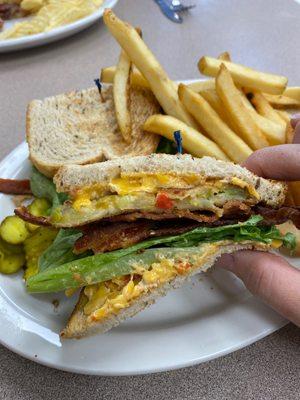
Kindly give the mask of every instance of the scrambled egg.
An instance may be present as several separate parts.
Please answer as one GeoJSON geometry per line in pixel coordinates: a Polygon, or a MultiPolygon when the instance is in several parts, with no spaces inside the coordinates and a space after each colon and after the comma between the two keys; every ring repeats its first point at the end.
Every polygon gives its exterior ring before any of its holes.
{"type": "MultiPolygon", "coordinates": [[[[161,192],[169,194],[171,198],[179,201],[184,198],[191,197],[190,204],[186,204],[182,205],[174,203],[174,208],[186,208],[191,209],[191,205],[199,209],[206,209],[207,202],[203,205],[200,201],[200,197],[208,201],[210,195],[224,192],[223,199],[225,203],[227,194],[226,190],[235,187],[245,190],[244,194],[244,198],[254,198],[259,201],[259,196],[254,187],[241,179],[237,178],[232,178],[230,182],[223,180],[212,180],[204,181],[203,177],[194,175],[176,176],[168,174],[136,174],[134,175],[124,175],[118,178],[114,178],[105,186],[97,184],[80,190],[75,193],[73,198],[72,207],[76,212],[84,211],[89,209],[106,210],[115,208],[120,210],[141,209],[149,210],[156,207],[155,200],[155,196],[161,192]],[[147,207],[143,207],[142,203],[148,194],[147,207]],[[135,203],[138,199],[138,204],[135,203]]],[[[214,209],[214,207],[208,207],[208,209],[214,209]]]]}
{"type": "Polygon", "coordinates": [[[205,244],[203,247],[204,251],[190,259],[186,259],[181,258],[177,260],[173,259],[160,258],[147,269],[144,265],[134,265],[133,274],[113,279],[109,281],[85,287],[84,292],[88,300],[84,308],[84,312],[91,321],[99,321],[109,316],[118,314],[119,311],[130,306],[133,300],[155,288],[171,281],[178,276],[182,276],[190,274],[193,270],[199,266],[204,258],[215,252],[219,245],[213,244],[205,244]]]}

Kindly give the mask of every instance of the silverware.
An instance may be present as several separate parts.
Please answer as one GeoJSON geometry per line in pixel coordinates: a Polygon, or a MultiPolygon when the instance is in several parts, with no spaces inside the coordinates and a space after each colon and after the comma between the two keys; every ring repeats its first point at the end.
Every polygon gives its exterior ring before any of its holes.
{"type": "Polygon", "coordinates": [[[195,4],[186,6],[182,4],[180,0],[171,0],[171,2],[167,0],[166,1],[170,3],[170,7],[173,11],[178,12],[182,12],[187,11],[195,7],[196,6],[195,4]]]}
{"type": "Polygon", "coordinates": [[[180,23],[184,22],[183,21],[181,16],[175,11],[171,9],[170,5],[165,2],[165,0],[154,0],[158,5],[165,16],[173,22],[180,23]]]}
{"type": "Polygon", "coordinates": [[[154,0],[159,6],[161,10],[167,18],[174,22],[178,23],[182,23],[183,21],[182,17],[178,13],[183,12],[190,10],[190,9],[195,7],[195,5],[189,5],[187,6],[182,4],[180,0],[154,0]]]}

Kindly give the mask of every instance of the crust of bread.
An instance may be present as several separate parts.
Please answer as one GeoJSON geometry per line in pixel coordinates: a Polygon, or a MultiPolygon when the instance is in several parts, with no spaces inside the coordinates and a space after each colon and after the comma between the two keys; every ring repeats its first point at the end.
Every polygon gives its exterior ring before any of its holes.
{"type": "Polygon", "coordinates": [[[65,166],[60,169],[54,177],[54,181],[59,192],[68,192],[97,183],[107,181],[119,177],[123,174],[148,173],[173,173],[177,175],[196,174],[211,179],[215,178],[220,179],[229,179],[236,177],[254,186],[260,197],[261,201],[267,205],[274,207],[280,206],[284,203],[287,188],[284,183],[269,180],[259,177],[239,165],[229,162],[219,160],[209,157],[195,158],[187,154],[181,155],[153,154],[146,156],[140,156],[129,158],[121,158],[85,166],[71,165],[65,166]]]}
{"type": "Polygon", "coordinates": [[[61,166],[72,164],[85,165],[124,156],[132,156],[153,153],[156,149],[159,139],[157,135],[144,132],[142,126],[149,116],[160,112],[160,107],[150,90],[139,88],[132,88],[130,92],[132,131],[132,140],[129,145],[124,141],[118,126],[116,119],[111,85],[102,90],[103,101],[102,102],[96,87],[80,91],[76,91],[47,98],[43,100],[34,100],[28,105],[26,117],[26,136],[29,148],[30,159],[40,172],[51,178],[61,166]]]}
{"type": "Polygon", "coordinates": [[[134,300],[133,304],[130,307],[123,309],[116,315],[111,316],[99,322],[96,321],[90,322],[85,314],[83,310],[87,300],[82,290],[75,308],[68,321],[66,326],[61,333],[61,337],[65,339],[80,338],[92,335],[106,332],[114,327],[118,326],[122,322],[128,318],[132,317],[155,302],[159,298],[165,296],[169,290],[181,287],[192,276],[200,272],[205,272],[214,265],[215,261],[224,253],[232,253],[238,250],[255,250],[266,251],[270,250],[270,246],[258,242],[248,241],[241,243],[224,243],[215,247],[215,252],[210,252],[202,264],[189,275],[176,277],[171,281],[158,287],[134,300]]]}

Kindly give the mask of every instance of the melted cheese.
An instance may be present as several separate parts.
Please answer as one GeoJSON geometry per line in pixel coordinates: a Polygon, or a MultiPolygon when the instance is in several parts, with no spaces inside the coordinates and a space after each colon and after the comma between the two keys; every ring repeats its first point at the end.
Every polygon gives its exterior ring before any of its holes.
{"type": "Polygon", "coordinates": [[[234,176],[231,180],[231,182],[233,185],[241,187],[243,189],[247,189],[250,195],[254,197],[258,200],[260,199],[260,197],[258,193],[254,187],[254,186],[246,182],[239,178],[235,177],[234,176]]]}
{"type": "Polygon", "coordinates": [[[184,260],[177,260],[162,258],[157,262],[153,263],[148,270],[142,265],[136,265],[131,276],[126,281],[125,277],[116,278],[110,281],[101,283],[90,287],[86,287],[84,292],[89,300],[84,308],[84,313],[93,321],[99,321],[110,315],[117,314],[120,310],[130,306],[133,300],[152,289],[171,281],[176,277],[189,274],[193,268],[197,268],[201,264],[203,257],[207,257],[215,251],[218,245],[212,244],[207,245],[206,251],[202,254],[197,256],[193,259],[192,264],[188,261],[184,260]],[[138,280],[135,276],[139,275],[138,280]]]}

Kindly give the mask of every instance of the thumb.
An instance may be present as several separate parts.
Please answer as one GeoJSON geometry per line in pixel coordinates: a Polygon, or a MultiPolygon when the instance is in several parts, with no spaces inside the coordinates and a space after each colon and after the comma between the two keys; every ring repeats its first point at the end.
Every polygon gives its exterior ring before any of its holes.
{"type": "Polygon", "coordinates": [[[225,254],[217,261],[216,266],[226,269],[234,273],[242,280],[249,291],[258,296],[266,303],[274,309],[288,319],[300,327],[300,271],[293,267],[286,261],[282,258],[273,254],[257,251],[245,251],[236,252],[231,254],[225,254]]]}

